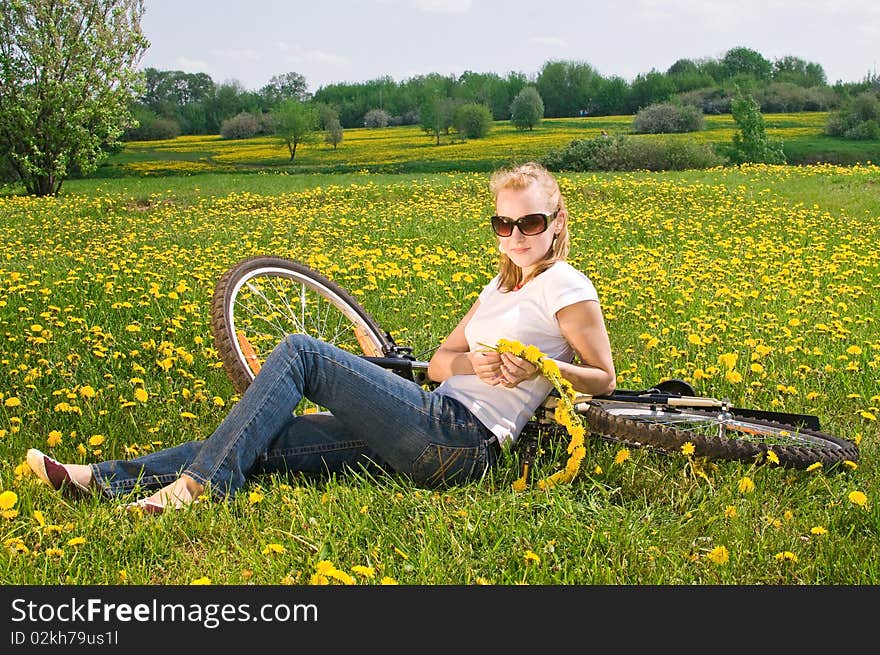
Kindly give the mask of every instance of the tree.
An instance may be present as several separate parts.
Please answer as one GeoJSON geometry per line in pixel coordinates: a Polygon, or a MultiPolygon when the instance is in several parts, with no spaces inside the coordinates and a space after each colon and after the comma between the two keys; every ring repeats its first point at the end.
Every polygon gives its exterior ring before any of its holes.
{"type": "Polygon", "coordinates": [[[335,151],[338,145],[343,140],[343,129],[338,118],[331,118],[326,125],[325,137],[324,138],[325,143],[332,145],[335,151]]]}
{"type": "Polygon", "coordinates": [[[429,135],[436,139],[436,145],[440,144],[440,133],[448,133],[453,124],[453,117],[456,104],[455,100],[436,91],[420,106],[420,120],[423,130],[429,135]]]}
{"type": "Polygon", "coordinates": [[[729,157],[733,163],[744,163],[748,162],[757,163],[782,164],[786,163],[786,158],[782,149],[781,143],[770,141],[766,135],[764,120],[757,103],[751,95],[745,95],[738,93],[731,102],[731,113],[739,128],[739,132],[734,134],[729,152],[729,157]]]}
{"type": "Polygon", "coordinates": [[[301,101],[309,100],[310,95],[307,90],[307,85],[304,76],[295,72],[290,72],[273,76],[265,86],[261,88],[259,94],[263,98],[267,108],[271,108],[275,106],[283,100],[293,99],[301,101]]]}
{"type": "Polygon", "coordinates": [[[788,55],[775,60],[773,64],[773,80],[780,82],[786,82],[805,87],[823,86],[827,84],[824,70],[820,64],[808,62],[795,56],[788,55]]]}
{"type": "Polygon", "coordinates": [[[453,116],[453,121],[456,131],[463,136],[467,138],[478,139],[487,136],[491,128],[493,120],[491,110],[485,104],[477,103],[466,103],[458,106],[455,110],[453,116]]]}
{"type": "Polygon", "coordinates": [[[364,127],[369,129],[384,128],[388,126],[391,116],[383,109],[374,108],[370,110],[365,114],[363,123],[364,127]]]}
{"type": "Polygon", "coordinates": [[[96,169],[107,149],[116,145],[123,132],[133,121],[129,108],[131,101],[140,90],[140,77],[134,67],[149,44],[141,31],[140,22],[144,11],[143,0],[0,0],[0,152],[32,195],[57,195],[64,180],[73,173],[86,174],[96,169]]]}
{"type": "Polygon", "coordinates": [[[732,78],[739,76],[748,76],[765,82],[771,78],[773,64],[756,51],[742,46],[728,50],[721,61],[726,73],[727,77],[732,78]]]}
{"type": "Polygon", "coordinates": [[[516,95],[511,104],[510,110],[511,114],[511,120],[515,127],[520,130],[528,129],[531,131],[535,126],[539,124],[544,115],[544,106],[542,98],[537,89],[532,86],[525,87],[516,95]]]}
{"type": "Polygon", "coordinates": [[[293,99],[289,99],[281,102],[271,113],[274,132],[283,145],[287,147],[290,154],[290,161],[294,160],[298,144],[309,143],[316,141],[315,131],[318,121],[318,111],[312,104],[293,99]]]}

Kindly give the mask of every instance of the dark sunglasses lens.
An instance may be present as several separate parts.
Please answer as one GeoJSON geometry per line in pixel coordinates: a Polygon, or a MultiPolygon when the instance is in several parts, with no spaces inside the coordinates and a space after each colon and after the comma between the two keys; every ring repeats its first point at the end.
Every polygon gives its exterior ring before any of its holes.
{"type": "Polygon", "coordinates": [[[528,236],[540,234],[547,229],[547,219],[545,215],[541,214],[529,214],[519,219],[519,227],[523,234],[528,236]]]}
{"type": "Polygon", "coordinates": [[[491,224],[494,232],[499,236],[505,237],[511,235],[513,230],[513,224],[504,220],[498,216],[493,216],[491,219],[491,224]]]}

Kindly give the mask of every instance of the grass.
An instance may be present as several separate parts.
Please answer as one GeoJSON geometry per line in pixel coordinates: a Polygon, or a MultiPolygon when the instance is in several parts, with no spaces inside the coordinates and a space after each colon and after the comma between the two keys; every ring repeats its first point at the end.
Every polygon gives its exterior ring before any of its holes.
{"type": "MultiPolygon", "coordinates": [[[[876,584],[880,581],[877,453],[880,347],[875,300],[879,283],[880,170],[875,167],[753,167],[705,171],[560,176],[573,215],[573,263],[589,274],[601,294],[622,388],[671,377],[688,379],[703,393],[730,398],[739,406],[815,413],[827,431],[861,443],[857,466],[807,472],[745,463],[697,462],[591,439],[581,476],[570,486],[516,493],[509,487],[520,471],[514,457],[478,484],[425,490],[397,477],[360,474],[333,478],[263,477],[228,503],[209,502],[156,518],[127,514],[116,500],[63,501],[21,467],[27,447],[37,446],[68,462],[127,457],[208,435],[237,399],[212,347],[208,308],[214,281],[234,262],[253,253],[275,253],[308,263],[353,292],[398,342],[428,350],[449,331],[494,270],[494,248],[484,220],[490,208],[485,174],[337,175],[240,174],[76,180],[57,198],[0,197],[0,436],[0,490],[5,518],[0,518],[0,578],[7,584],[183,584],[206,578],[216,584],[309,584],[323,559],[361,584],[395,581],[402,584],[876,584]],[[731,354],[741,381],[727,374],[731,354]]],[[[563,444],[555,443],[539,458],[539,474],[549,474],[564,462],[563,444]]]]}

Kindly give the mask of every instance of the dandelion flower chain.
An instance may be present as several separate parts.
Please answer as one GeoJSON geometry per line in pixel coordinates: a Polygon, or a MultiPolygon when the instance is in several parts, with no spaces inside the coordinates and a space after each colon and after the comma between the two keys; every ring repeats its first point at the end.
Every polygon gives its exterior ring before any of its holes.
{"type": "MultiPolygon", "coordinates": [[[[563,377],[556,363],[532,344],[527,346],[515,340],[500,339],[493,349],[500,353],[509,353],[522,358],[537,366],[542,375],[548,379],[559,394],[559,401],[554,411],[554,417],[557,422],[564,426],[571,439],[567,449],[569,456],[565,467],[544,479],[538,481],[538,488],[547,489],[561,483],[572,481],[576,475],[585,454],[584,442],[586,431],[581,418],[575,409],[574,401],[577,394],[570,382],[563,377]]],[[[522,490],[526,487],[528,470],[524,470],[522,476],[513,483],[514,490],[522,490]]]]}

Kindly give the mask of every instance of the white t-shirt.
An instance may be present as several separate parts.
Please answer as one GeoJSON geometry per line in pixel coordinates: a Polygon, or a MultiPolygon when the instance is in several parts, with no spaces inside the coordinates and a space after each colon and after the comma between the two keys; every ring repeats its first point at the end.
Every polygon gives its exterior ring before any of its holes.
{"type": "MultiPolygon", "coordinates": [[[[479,306],[466,327],[465,334],[471,351],[485,349],[485,345],[495,346],[499,339],[504,338],[535,346],[552,359],[571,362],[575,353],[560,332],[556,314],[562,308],[581,301],[598,301],[598,294],[590,279],[569,264],[559,261],[516,291],[502,292],[497,288],[498,276],[488,283],[479,295],[479,306]]],[[[552,388],[551,382],[539,375],[512,388],[488,385],[473,374],[452,376],[435,388],[435,393],[445,394],[461,402],[496,435],[503,447],[512,444],[552,388]]]]}

